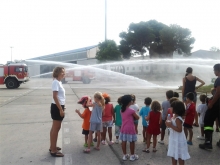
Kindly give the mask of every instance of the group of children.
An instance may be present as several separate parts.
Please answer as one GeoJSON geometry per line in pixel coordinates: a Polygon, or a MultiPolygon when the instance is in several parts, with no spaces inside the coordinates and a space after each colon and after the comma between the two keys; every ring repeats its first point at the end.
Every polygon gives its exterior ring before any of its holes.
{"type": "MultiPolygon", "coordinates": [[[[82,134],[85,134],[85,142],[84,146],[88,148],[84,149],[85,154],[90,152],[90,146],[93,145],[93,140],[97,141],[96,150],[100,150],[100,142],[104,145],[106,144],[106,136],[107,130],[109,137],[109,145],[115,144],[112,138],[112,128],[114,122],[115,124],[115,128],[116,144],[121,140],[123,155],[123,160],[129,160],[133,161],[138,159],[138,155],[135,152],[135,141],[137,141],[138,128],[137,130],[139,115],[142,117],[143,132],[142,130],[143,138],[143,142],[146,142],[146,147],[143,152],[149,153],[150,149],[151,137],[153,137],[153,152],[156,152],[157,136],[161,133],[161,138],[158,143],[164,144],[165,131],[168,126],[169,132],[169,142],[167,155],[171,157],[173,164],[179,163],[180,164],[184,164],[184,160],[189,159],[190,157],[187,144],[192,145],[194,116],[196,112],[196,107],[194,101],[194,93],[189,93],[186,95],[185,102],[179,101],[179,94],[170,90],[166,92],[167,100],[161,104],[157,101],[153,101],[150,97],[145,98],[144,102],[146,106],[142,107],[140,111],[138,106],[135,102],[135,95],[125,95],[118,98],[118,104],[114,108],[110,101],[110,96],[106,93],[96,92],[94,95],[94,103],[89,96],[85,96],[80,99],[78,103],[82,105],[85,109],[82,115],[79,110],[75,110],[83,120],[84,118],[82,127],[83,129],[82,134]],[[126,150],[126,143],[130,142],[130,156],[126,150]],[[95,131],[95,140],[92,135],[95,131]],[[92,106],[92,111],[88,108],[92,106]]],[[[206,95],[200,95],[200,99],[202,104],[198,106],[197,111],[200,117],[201,136],[197,137],[200,139],[204,139],[203,119],[206,109],[207,111],[206,99],[206,95]]]]}

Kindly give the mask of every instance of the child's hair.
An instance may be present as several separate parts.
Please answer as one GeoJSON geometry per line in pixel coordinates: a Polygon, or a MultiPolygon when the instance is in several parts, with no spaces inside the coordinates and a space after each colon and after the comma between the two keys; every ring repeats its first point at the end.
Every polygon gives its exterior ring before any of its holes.
{"type": "Polygon", "coordinates": [[[98,101],[99,99],[102,106],[103,110],[105,106],[105,101],[104,97],[103,97],[101,92],[95,92],[94,97],[98,99],[98,101]]]}
{"type": "Polygon", "coordinates": [[[184,117],[185,111],[185,107],[183,102],[178,100],[175,101],[171,103],[171,107],[173,108],[173,113],[177,115],[182,117],[183,115],[184,117]]]}
{"type": "Polygon", "coordinates": [[[123,113],[126,109],[126,108],[132,100],[132,99],[131,95],[125,95],[121,97],[121,103],[122,107],[121,110],[123,113]]]}
{"type": "Polygon", "coordinates": [[[62,67],[58,66],[59,67],[55,67],[53,70],[53,78],[58,78],[59,74],[61,73],[63,69],[66,70],[62,67]]]}
{"type": "Polygon", "coordinates": [[[179,93],[175,92],[173,92],[173,97],[179,98],[179,93]]]}
{"type": "Polygon", "coordinates": [[[172,97],[169,101],[171,105],[172,103],[173,102],[179,100],[177,97],[172,97]]]}
{"type": "Polygon", "coordinates": [[[166,97],[169,99],[173,97],[173,91],[172,90],[168,90],[167,92],[166,90],[166,97]]]}
{"type": "Polygon", "coordinates": [[[120,96],[117,101],[120,106],[121,104],[121,100],[122,96],[120,96]]]}
{"type": "Polygon", "coordinates": [[[107,93],[103,93],[102,96],[103,96],[105,100],[105,104],[108,104],[110,101],[110,97],[107,93]]]}
{"type": "Polygon", "coordinates": [[[131,94],[131,96],[134,103],[136,100],[136,98],[134,94],[131,94]]]}
{"type": "Polygon", "coordinates": [[[151,110],[156,112],[161,111],[162,108],[161,107],[160,103],[157,101],[153,101],[151,105],[151,110]]]}
{"type": "Polygon", "coordinates": [[[191,101],[195,100],[194,99],[194,93],[190,92],[186,94],[186,98],[187,98],[191,101]]]}
{"type": "Polygon", "coordinates": [[[207,96],[203,94],[201,96],[200,94],[200,98],[199,96],[201,102],[203,103],[207,102],[206,101],[207,96]]]}
{"type": "Polygon", "coordinates": [[[152,100],[150,97],[146,97],[148,98],[145,98],[145,102],[144,103],[149,106],[151,104],[152,100]]]}

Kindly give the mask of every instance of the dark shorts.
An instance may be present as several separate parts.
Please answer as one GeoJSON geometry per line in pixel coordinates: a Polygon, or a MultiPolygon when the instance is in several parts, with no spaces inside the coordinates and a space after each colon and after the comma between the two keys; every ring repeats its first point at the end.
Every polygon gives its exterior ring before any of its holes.
{"type": "MultiPolygon", "coordinates": [[[[52,103],[51,106],[51,118],[54,120],[62,121],[64,118],[65,117],[61,117],[60,114],[59,110],[57,106],[57,105],[52,103]]],[[[61,105],[61,106],[64,111],[64,105],[61,105]]]]}
{"type": "Polygon", "coordinates": [[[161,127],[162,130],[166,130],[166,127],[165,120],[162,120],[161,127]]]}
{"type": "Polygon", "coordinates": [[[87,135],[89,134],[89,130],[84,130],[83,128],[82,133],[82,134],[87,135]]]}
{"type": "Polygon", "coordinates": [[[192,129],[193,128],[192,125],[188,124],[184,122],[183,126],[187,128],[188,128],[192,129]]]}

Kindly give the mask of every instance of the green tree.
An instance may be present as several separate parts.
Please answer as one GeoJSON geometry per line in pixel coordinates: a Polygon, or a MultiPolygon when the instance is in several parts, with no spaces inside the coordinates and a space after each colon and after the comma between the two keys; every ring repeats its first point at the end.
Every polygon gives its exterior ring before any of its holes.
{"type": "Polygon", "coordinates": [[[210,48],[210,51],[216,52],[220,52],[220,49],[217,47],[214,46],[210,48]]]}
{"type": "Polygon", "coordinates": [[[122,60],[121,56],[121,52],[118,50],[118,46],[116,44],[114,40],[107,40],[103,42],[100,42],[98,45],[99,50],[96,54],[96,59],[100,61],[98,62],[114,61],[122,60]]]}
{"type": "Polygon", "coordinates": [[[179,25],[172,25],[168,26],[155,20],[149,20],[151,21],[136,23],[138,24],[131,23],[128,29],[128,32],[123,32],[119,35],[122,40],[121,41],[119,47],[119,49],[126,58],[128,58],[132,55],[131,52],[137,53],[143,55],[148,49],[150,58],[172,58],[173,56],[174,51],[176,51],[180,54],[184,53],[186,54],[190,54],[191,52],[192,47],[191,45],[195,42],[195,38],[191,37],[191,32],[189,29],[180,27],[179,25]],[[129,53],[128,50],[129,50],[131,51],[129,53]]]}

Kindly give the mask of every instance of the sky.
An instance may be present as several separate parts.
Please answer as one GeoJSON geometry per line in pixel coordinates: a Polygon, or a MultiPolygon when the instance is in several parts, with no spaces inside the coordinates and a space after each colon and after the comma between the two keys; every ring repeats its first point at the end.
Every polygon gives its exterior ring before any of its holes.
{"type": "MultiPolygon", "coordinates": [[[[75,49],[95,45],[105,40],[105,0],[0,0],[0,63],[4,64],[12,59],[23,60],[31,58],[75,49]]],[[[119,33],[127,30],[130,23],[137,23],[141,21],[148,21],[154,19],[168,25],[173,24],[177,24],[184,28],[190,29],[192,33],[192,37],[196,39],[192,52],[201,49],[208,50],[213,46],[220,48],[220,24],[219,19],[220,13],[219,6],[220,2],[216,0],[132,0],[107,0],[107,39],[113,39],[118,45],[120,41],[119,33]]]]}

